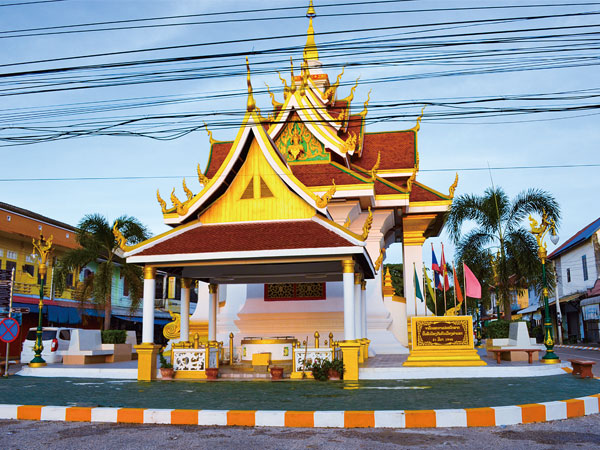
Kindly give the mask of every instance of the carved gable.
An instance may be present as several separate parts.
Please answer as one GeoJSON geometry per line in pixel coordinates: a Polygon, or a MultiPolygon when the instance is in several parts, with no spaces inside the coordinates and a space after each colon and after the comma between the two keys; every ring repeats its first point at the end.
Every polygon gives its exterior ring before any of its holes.
{"type": "Polygon", "coordinates": [[[330,155],[325,149],[323,144],[317,139],[312,134],[304,124],[300,122],[298,116],[294,114],[288,122],[286,123],[278,137],[276,138],[275,143],[278,149],[288,162],[293,162],[330,161],[330,155]]]}

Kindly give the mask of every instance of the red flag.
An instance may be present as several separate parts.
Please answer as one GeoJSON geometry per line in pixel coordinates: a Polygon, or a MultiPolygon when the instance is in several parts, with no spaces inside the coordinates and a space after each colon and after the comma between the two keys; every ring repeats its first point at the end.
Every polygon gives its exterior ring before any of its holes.
{"type": "Polygon", "coordinates": [[[463,263],[463,268],[465,276],[465,296],[473,298],[481,298],[481,286],[478,280],[471,270],[469,269],[467,265],[463,263]]]}
{"type": "Polygon", "coordinates": [[[442,244],[441,265],[441,267],[444,279],[444,290],[447,291],[450,289],[446,262],[445,263],[444,249],[443,242],[442,244]]]}
{"type": "Polygon", "coordinates": [[[459,303],[463,301],[463,297],[459,282],[458,282],[456,269],[453,265],[453,273],[454,283],[456,295],[456,299],[459,303]]]}

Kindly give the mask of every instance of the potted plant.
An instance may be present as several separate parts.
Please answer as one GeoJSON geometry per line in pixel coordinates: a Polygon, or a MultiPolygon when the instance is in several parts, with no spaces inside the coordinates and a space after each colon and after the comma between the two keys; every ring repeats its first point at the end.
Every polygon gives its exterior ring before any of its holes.
{"type": "Polygon", "coordinates": [[[174,371],[173,366],[171,363],[167,361],[162,352],[159,353],[160,365],[160,371],[162,379],[173,379],[174,375],[174,371]]]}
{"type": "Polygon", "coordinates": [[[218,378],[218,374],[219,370],[217,367],[207,367],[205,370],[206,375],[208,380],[215,380],[218,378]]]}
{"type": "Polygon", "coordinates": [[[283,367],[280,367],[274,366],[270,368],[270,371],[272,380],[281,380],[283,377],[283,367]]]}
{"type": "Polygon", "coordinates": [[[326,381],[329,377],[330,361],[319,358],[315,358],[315,359],[310,366],[311,371],[315,380],[322,381],[326,381]]]}
{"type": "Polygon", "coordinates": [[[329,365],[328,376],[330,380],[340,380],[342,377],[344,370],[344,368],[343,361],[339,359],[335,358],[334,357],[333,361],[329,362],[329,365]]]}

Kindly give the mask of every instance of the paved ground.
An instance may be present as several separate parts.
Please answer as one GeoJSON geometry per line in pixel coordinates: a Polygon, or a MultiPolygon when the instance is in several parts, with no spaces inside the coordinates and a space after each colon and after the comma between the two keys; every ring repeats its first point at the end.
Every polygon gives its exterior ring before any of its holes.
{"type": "Polygon", "coordinates": [[[435,429],[430,430],[336,429],[233,428],[152,425],[134,425],[9,421],[0,421],[0,446],[6,450],[27,449],[82,449],[91,450],[112,449],[207,449],[328,449],[450,448],[471,449],[493,448],[497,450],[504,449],[554,449],[561,448],[596,449],[600,447],[600,415],[586,417],[547,423],[493,428],[435,429]]]}

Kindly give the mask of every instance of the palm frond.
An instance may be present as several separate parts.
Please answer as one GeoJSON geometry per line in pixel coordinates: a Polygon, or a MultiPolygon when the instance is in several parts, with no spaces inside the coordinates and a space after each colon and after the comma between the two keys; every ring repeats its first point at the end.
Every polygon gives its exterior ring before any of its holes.
{"type": "Polygon", "coordinates": [[[123,215],[116,219],[115,222],[117,226],[127,240],[127,243],[133,245],[148,239],[151,236],[148,230],[139,220],[134,217],[128,216],[123,215]]]}
{"type": "Polygon", "coordinates": [[[560,207],[554,197],[546,191],[540,189],[532,188],[518,194],[511,204],[509,216],[507,220],[507,227],[510,229],[514,227],[519,227],[522,222],[531,214],[535,213],[540,216],[545,211],[550,219],[555,221],[557,227],[559,226],[561,216],[560,207]]]}

